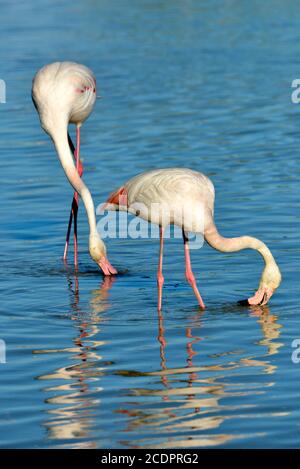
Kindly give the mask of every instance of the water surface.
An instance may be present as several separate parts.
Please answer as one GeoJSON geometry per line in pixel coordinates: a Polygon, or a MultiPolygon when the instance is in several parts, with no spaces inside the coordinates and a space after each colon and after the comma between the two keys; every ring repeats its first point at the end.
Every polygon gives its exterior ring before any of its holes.
{"type": "Polygon", "coordinates": [[[7,83],[7,104],[0,104],[1,196],[1,306],[0,338],[6,342],[6,364],[0,363],[0,448],[95,448],[300,447],[299,366],[291,361],[292,341],[299,336],[299,165],[299,107],[291,103],[291,81],[299,76],[299,14],[297,1],[277,2],[204,1],[122,0],[21,2],[4,0],[1,5],[0,77],[7,83]],[[251,234],[268,243],[282,270],[284,282],[267,307],[240,307],[236,301],[250,295],[257,286],[263,262],[255,252],[221,254],[206,246],[192,253],[193,266],[207,309],[201,313],[191,290],[184,280],[183,249],[180,239],[166,242],[164,272],[165,280],[163,312],[156,314],[156,272],[158,245],[156,240],[108,239],[109,260],[123,273],[112,280],[104,279],[87,254],[88,230],[82,206],[79,219],[79,272],[74,271],[71,258],[66,267],[61,259],[72,192],[61,169],[49,138],[42,132],[30,96],[32,76],[41,65],[57,60],[75,60],[91,67],[96,74],[102,98],[81,132],[86,181],[98,205],[108,193],[139,171],[168,166],[190,167],[208,173],[216,187],[216,224],[224,236],[251,234]]]}

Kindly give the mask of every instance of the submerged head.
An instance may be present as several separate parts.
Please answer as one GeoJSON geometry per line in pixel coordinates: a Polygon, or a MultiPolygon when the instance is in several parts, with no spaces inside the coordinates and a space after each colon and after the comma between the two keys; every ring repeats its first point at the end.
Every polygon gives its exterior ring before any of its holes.
{"type": "Polygon", "coordinates": [[[106,250],[106,246],[97,233],[90,236],[89,241],[89,251],[92,258],[98,265],[101,269],[105,275],[110,275],[117,274],[117,270],[111,265],[107,258],[106,250]]]}
{"type": "Polygon", "coordinates": [[[32,87],[32,98],[35,106],[39,114],[42,126],[45,131],[51,135],[54,131],[59,122],[81,124],[85,121],[92,111],[96,98],[96,80],[91,70],[84,65],[71,62],[55,62],[41,68],[34,77],[32,87]]]}

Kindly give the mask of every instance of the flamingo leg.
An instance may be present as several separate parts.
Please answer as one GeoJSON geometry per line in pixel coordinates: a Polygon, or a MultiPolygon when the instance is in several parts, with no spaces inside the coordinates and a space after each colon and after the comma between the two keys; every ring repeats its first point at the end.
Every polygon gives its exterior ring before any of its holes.
{"type": "MultiPolygon", "coordinates": [[[[79,197],[77,192],[75,190],[73,198],[73,206],[74,228],[74,263],[76,269],[78,265],[78,253],[77,232],[77,217],[78,213],[79,197]]],[[[76,128],[76,152],[75,150],[76,168],[79,173],[80,153],[80,128],[78,125],[76,128]]]]}
{"type": "Polygon", "coordinates": [[[163,253],[164,233],[164,228],[160,226],[160,246],[159,259],[157,275],[158,298],[158,311],[161,311],[162,303],[162,290],[164,282],[164,279],[162,271],[163,263],[163,253]]]}
{"type": "MultiPolygon", "coordinates": [[[[70,214],[69,219],[66,237],[65,247],[64,249],[63,260],[65,261],[67,260],[67,256],[69,243],[70,234],[72,225],[73,217],[73,205],[74,197],[71,206],[70,214]]],[[[75,148],[72,141],[72,140],[68,133],[68,140],[70,148],[74,156],[75,156],[75,148]]]]}
{"type": "Polygon", "coordinates": [[[73,198],[73,209],[72,209],[74,221],[74,265],[76,269],[78,265],[78,252],[77,233],[77,224],[78,204],[78,194],[76,193],[73,198]]]}
{"type": "MultiPolygon", "coordinates": [[[[70,235],[72,224],[73,216],[73,212],[72,208],[71,208],[68,225],[66,237],[64,252],[63,256],[63,260],[66,261],[67,259],[68,248],[70,235]]],[[[73,203],[72,204],[73,206],[73,203]]]]}
{"type": "Polygon", "coordinates": [[[190,256],[188,240],[188,238],[185,233],[182,229],[184,245],[185,257],[185,264],[186,270],[185,272],[186,278],[189,283],[193,289],[195,295],[201,308],[205,310],[205,306],[197,286],[196,281],[194,275],[192,271],[190,256]]]}
{"type": "MultiPolygon", "coordinates": [[[[65,245],[63,259],[66,260],[68,251],[69,241],[72,225],[73,219],[74,217],[74,264],[76,268],[78,264],[78,254],[77,231],[77,218],[79,201],[79,197],[76,191],[74,193],[69,219],[67,232],[65,245]]],[[[83,170],[83,166],[80,160],[80,126],[76,126],[76,150],[74,147],[70,138],[69,137],[69,142],[75,158],[76,162],[76,168],[80,176],[82,176],[83,170]]]]}

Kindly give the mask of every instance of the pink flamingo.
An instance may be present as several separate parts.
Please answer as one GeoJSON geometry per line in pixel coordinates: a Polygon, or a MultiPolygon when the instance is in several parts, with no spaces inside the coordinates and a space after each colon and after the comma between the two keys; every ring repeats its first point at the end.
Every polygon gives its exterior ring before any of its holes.
{"type": "Polygon", "coordinates": [[[89,251],[92,258],[99,266],[106,276],[117,273],[116,269],[109,263],[106,253],[106,248],[97,231],[94,205],[91,193],[81,178],[83,167],[80,158],[80,129],[82,124],[89,116],[93,108],[96,98],[96,80],[90,69],[80,64],[69,62],[57,62],[45,66],[38,71],[33,80],[32,93],[32,98],[39,115],[42,128],[52,139],[62,166],[69,181],[75,190],[69,220],[64,253],[64,260],[66,260],[72,222],[74,218],[74,261],[76,269],[78,264],[77,243],[77,228],[78,194],[81,196],[86,210],[90,229],[89,240],[89,251]],[[68,132],[68,123],[76,124],[76,149],[75,149],[68,132]],[[75,167],[72,151],[75,157],[76,163],[75,167]]]}
{"type": "Polygon", "coordinates": [[[160,246],[157,276],[158,294],[158,310],[161,311],[162,301],[162,290],[164,279],[162,270],[163,264],[163,254],[164,232],[166,226],[171,223],[177,225],[182,228],[185,257],[185,271],[186,277],[193,290],[201,308],[206,308],[198,289],[191,265],[189,246],[188,232],[201,233],[209,245],[220,252],[232,252],[250,248],[258,251],[263,258],[265,263],[258,289],[254,296],[245,301],[250,305],[266,304],[281,281],[281,275],[278,267],[268,247],[261,240],[248,236],[233,238],[224,238],[218,232],[213,220],[214,204],[214,187],[211,181],[203,174],[189,169],[175,168],[154,170],[142,173],[131,179],[116,191],[111,194],[103,208],[110,210],[120,210],[127,211],[146,220],[159,225],[160,229],[160,246]],[[165,217],[166,208],[171,217],[165,217]]]}

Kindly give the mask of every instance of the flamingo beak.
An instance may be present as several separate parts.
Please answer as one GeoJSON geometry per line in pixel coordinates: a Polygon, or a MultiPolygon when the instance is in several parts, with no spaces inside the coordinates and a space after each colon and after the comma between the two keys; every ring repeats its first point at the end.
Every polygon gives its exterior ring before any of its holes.
{"type": "Polygon", "coordinates": [[[248,299],[239,301],[238,303],[243,306],[248,305],[259,305],[261,306],[266,305],[273,294],[274,293],[274,289],[266,287],[263,287],[258,290],[255,294],[255,295],[248,299]]]}
{"type": "Polygon", "coordinates": [[[106,276],[114,275],[118,273],[116,269],[112,266],[106,257],[103,257],[98,263],[99,266],[103,272],[106,276]]]}

